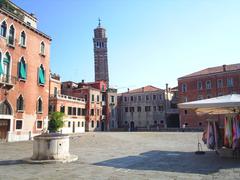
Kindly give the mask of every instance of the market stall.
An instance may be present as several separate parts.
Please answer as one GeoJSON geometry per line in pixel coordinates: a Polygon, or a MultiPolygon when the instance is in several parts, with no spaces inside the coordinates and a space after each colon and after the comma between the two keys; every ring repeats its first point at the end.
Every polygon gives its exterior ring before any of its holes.
{"type": "Polygon", "coordinates": [[[207,99],[189,102],[183,103],[178,104],[178,107],[182,109],[193,109],[199,114],[208,114],[212,115],[219,114],[225,114],[224,123],[224,127],[220,129],[218,120],[212,119],[205,119],[208,121],[208,125],[206,129],[203,134],[203,140],[209,149],[217,150],[221,155],[226,156],[240,156],[240,98],[240,94],[231,94],[233,95],[228,95],[207,99]]]}

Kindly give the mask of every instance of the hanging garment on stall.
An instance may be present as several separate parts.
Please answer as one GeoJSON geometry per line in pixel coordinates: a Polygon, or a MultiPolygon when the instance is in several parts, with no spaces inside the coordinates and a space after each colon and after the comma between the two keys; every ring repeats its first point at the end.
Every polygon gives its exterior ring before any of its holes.
{"type": "Polygon", "coordinates": [[[232,146],[233,148],[234,149],[239,149],[240,147],[240,128],[239,115],[237,115],[233,120],[233,142],[232,140],[233,144],[232,146]]]}
{"type": "Polygon", "coordinates": [[[225,120],[225,124],[224,128],[225,126],[224,133],[224,146],[228,148],[232,148],[233,142],[233,118],[229,116],[230,117],[226,117],[225,120]]]}
{"type": "Polygon", "coordinates": [[[216,137],[215,139],[216,134],[214,130],[215,130],[214,127],[215,126],[214,123],[216,122],[212,122],[208,121],[208,125],[207,136],[208,134],[207,143],[207,147],[210,149],[215,149],[216,147],[216,137]]]}

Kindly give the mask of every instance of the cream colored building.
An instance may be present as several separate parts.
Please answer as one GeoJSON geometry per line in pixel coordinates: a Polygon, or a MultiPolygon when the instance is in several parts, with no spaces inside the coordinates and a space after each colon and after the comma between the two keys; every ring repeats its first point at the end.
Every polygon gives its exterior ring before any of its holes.
{"type": "Polygon", "coordinates": [[[132,90],[121,94],[118,97],[118,116],[120,127],[130,128],[128,129],[130,130],[134,130],[143,128],[144,129],[157,128],[166,127],[165,112],[165,91],[161,89],[151,86],[146,86],[141,88],[132,90]]]}

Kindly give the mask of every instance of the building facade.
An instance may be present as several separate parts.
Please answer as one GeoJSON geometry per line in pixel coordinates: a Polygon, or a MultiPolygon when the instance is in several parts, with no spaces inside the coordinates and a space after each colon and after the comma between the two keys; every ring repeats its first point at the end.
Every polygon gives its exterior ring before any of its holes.
{"type": "Polygon", "coordinates": [[[61,83],[60,78],[58,75],[54,74],[50,76],[50,86],[49,90],[50,94],[49,99],[49,116],[50,116],[52,112],[60,112],[64,113],[64,126],[65,127],[61,128],[61,132],[65,134],[76,133],[81,133],[85,132],[85,128],[86,108],[86,103],[84,98],[80,98],[69,96],[62,94],[61,93],[61,83]]]}
{"type": "Polygon", "coordinates": [[[28,13],[9,1],[2,1],[0,4],[0,67],[0,139],[11,141],[27,140],[37,134],[41,133],[42,129],[47,126],[48,118],[49,74],[50,52],[50,48],[51,38],[37,29],[37,21],[36,17],[28,13]]]}
{"type": "Polygon", "coordinates": [[[93,46],[94,44],[94,55],[95,73],[95,82],[100,81],[105,81],[107,84],[108,86],[109,82],[108,65],[107,42],[106,31],[102,26],[101,28],[100,19],[99,22],[98,26],[94,31],[93,46]]]}
{"type": "MultiPolygon", "coordinates": [[[[180,103],[210,98],[225,95],[237,93],[238,95],[240,92],[240,64],[233,64],[231,65],[226,65],[208,68],[182,77],[178,78],[179,102],[180,103]]],[[[201,128],[205,127],[207,122],[206,120],[210,116],[204,115],[201,116],[196,114],[193,110],[180,109],[180,122],[181,126],[186,125],[186,127],[195,128],[201,128]]],[[[224,120],[222,116],[211,116],[211,118],[220,120],[224,120]]]]}
{"type": "Polygon", "coordinates": [[[86,121],[85,126],[85,130],[88,131],[100,131],[101,129],[100,123],[101,124],[102,123],[101,120],[102,109],[101,100],[101,92],[100,90],[89,85],[83,85],[83,83],[79,84],[79,85],[75,83],[71,82],[63,82],[62,85],[62,94],[66,94],[67,95],[76,97],[80,98],[84,98],[84,99],[86,102],[86,114],[85,119],[86,121]]]}
{"type": "Polygon", "coordinates": [[[129,91],[118,95],[119,102],[118,103],[118,109],[119,107],[118,113],[119,123],[120,127],[124,127],[130,130],[134,130],[144,128],[142,129],[158,128],[162,128],[166,127],[165,108],[165,91],[161,89],[151,86],[146,86],[141,88],[129,91]]]}
{"type": "Polygon", "coordinates": [[[118,127],[117,118],[116,108],[117,104],[117,90],[115,89],[107,88],[107,83],[104,81],[93,82],[89,82],[87,83],[83,81],[80,83],[74,83],[69,81],[67,82],[63,82],[62,87],[62,93],[65,94],[81,98],[84,98],[86,102],[86,131],[108,131],[110,130],[118,127]]]}

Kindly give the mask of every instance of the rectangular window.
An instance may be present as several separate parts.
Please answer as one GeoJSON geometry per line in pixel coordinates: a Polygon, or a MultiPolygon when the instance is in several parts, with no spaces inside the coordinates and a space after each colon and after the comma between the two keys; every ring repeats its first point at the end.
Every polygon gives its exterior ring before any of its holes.
{"type": "Polygon", "coordinates": [[[150,112],[151,110],[151,106],[145,106],[145,112],[150,112]]]}
{"type": "Polygon", "coordinates": [[[130,107],[130,112],[134,112],[134,107],[130,107]]]}
{"type": "Polygon", "coordinates": [[[42,126],[43,122],[41,121],[37,121],[37,129],[42,129],[42,126]]]}
{"type": "Polygon", "coordinates": [[[65,106],[61,106],[60,108],[60,112],[65,113],[65,106]]]}
{"type": "Polygon", "coordinates": [[[94,102],[94,95],[92,95],[91,101],[94,102]]]}
{"type": "Polygon", "coordinates": [[[91,114],[93,117],[94,113],[94,109],[91,109],[91,114]]]}
{"type": "Polygon", "coordinates": [[[72,107],[68,107],[68,115],[72,115],[72,107]]]}
{"type": "Polygon", "coordinates": [[[164,109],[162,105],[160,106],[158,106],[158,110],[161,112],[163,112],[164,109]]]}
{"type": "Polygon", "coordinates": [[[76,107],[73,107],[73,115],[76,115],[76,107]]]}
{"type": "Polygon", "coordinates": [[[16,130],[21,130],[22,128],[22,124],[23,124],[22,120],[16,120],[16,130]]]}
{"type": "Polygon", "coordinates": [[[141,112],[141,106],[138,106],[137,108],[137,112],[141,112]]]}
{"type": "Polygon", "coordinates": [[[206,82],[206,89],[211,89],[211,81],[209,80],[207,81],[206,82]]]}
{"type": "Polygon", "coordinates": [[[233,87],[234,83],[233,82],[233,78],[228,78],[227,81],[227,87],[233,87]]]}
{"type": "Polygon", "coordinates": [[[141,96],[138,96],[138,101],[141,101],[141,96]]]}
{"type": "Polygon", "coordinates": [[[135,100],[134,99],[133,96],[130,97],[131,101],[135,100]]]}
{"type": "Polygon", "coordinates": [[[128,107],[125,107],[125,112],[128,112],[128,107]]]}
{"type": "Polygon", "coordinates": [[[153,95],[153,100],[156,100],[156,95],[153,95]]]}
{"type": "Polygon", "coordinates": [[[160,100],[162,100],[162,94],[160,94],[159,97],[160,100]]]}
{"type": "Polygon", "coordinates": [[[202,81],[198,81],[197,84],[197,88],[198,90],[202,90],[202,81]]]}
{"type": "Polygon", "coordinates": [[[114,96],[111,96],[111,103],[114,103],[114,96]]]}
{"type": "Polygon", "coordinates": [[[81,108],[78,108],[77,113],[79,117],[81,114],[81,108]]]}
{"type": "Polygon", "coordinates": [[[153,106],[153,111],[156,111],[156,106],[153,106]]]}
{"type": "Polygon", "coordinates": [[[82,120],[82,127],[84,127],[84,122],[82,120]]]}
{"type": "Polygon", "coordinates": [[[57,87],[54,87],[54,97],[57,97],[57,91],[58,93],[57,87]]]}
{"type": "Polygon", "coordinates": [[[68,121],[68,127],[71,127],[71,121],[68,121]]]}
{"type": "Polygon", "coordinates": [[[124,101],[127,102],[127,97],[124,97],[124,101]]]}
{"type": "Polygon", "coordinates": [[[186,84],[182,84],[182,92],[187,92],[187,85],[186,84]]]}
{"type": "Polygon", "coordinates": [[[148,102],[149,98],[149,95],[146,95],[146,99],[148,102]]]}
{"type": "Polygon", "coordinates": [[[223,80],[222,79],[218,79],[217,82],[217,88],[223,88],[223,80]]]}
{"type": "Polygon", "coordinates": [[[82,109],[82,115],[85,116],[86,116],[86,109],[82,109]]]}
{"type": "Polygon", "coordinates": [[[85,101],[87,101],[88,97],[89,96],[85,95],[84,96],[85,101]]]}
{"type": "Polygon", "coordinates": [[[97,102],[99,102],[99,98],[100,99],[98,94],[97,97],[97,102]]]}
{"type": "Polygon", "coordinates": [[[80,121],[78,121],[78,127],[80,127],[80,121]]]}

